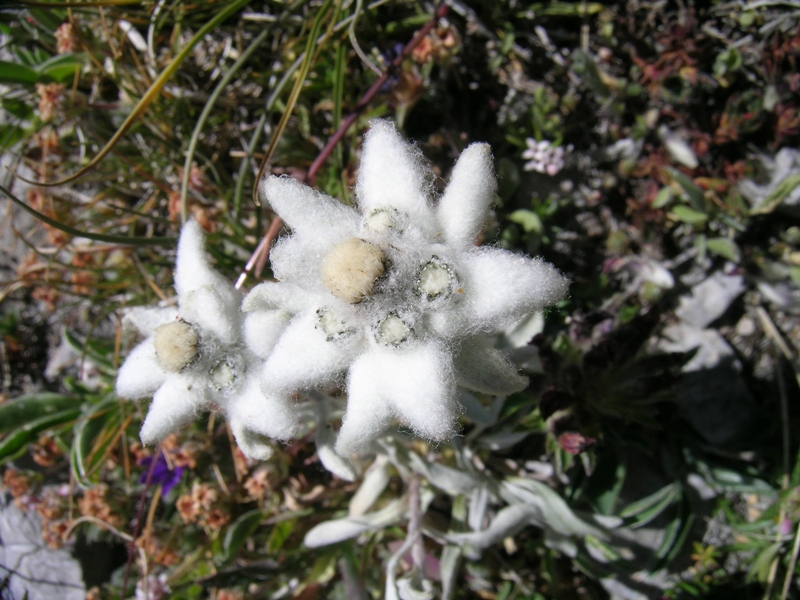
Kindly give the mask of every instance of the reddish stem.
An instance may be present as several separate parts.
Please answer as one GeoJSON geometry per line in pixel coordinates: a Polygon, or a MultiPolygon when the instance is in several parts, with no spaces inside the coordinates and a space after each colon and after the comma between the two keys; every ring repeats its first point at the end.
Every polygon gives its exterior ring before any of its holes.
{"type": "Polygon", "coordinates": [[[149,467],[146,479],[140,497],[132,539],[129,545],[128,551],[128,558],[124,575],[122,591],[124,597],[129,579],[132,564],[136,551],[136,540],[141,529],[141,525],[147,498],[147,493],[150,487],[152,477],[159,457],[162,451],[162,444],[160,443],[152,456],[153,459],[149,467]]]}
{"type": "Polygon", "coordinates": [[[406,45],[401,52],[392,62],[387,69],[372,85],[359,101],[354,109],[342,122],[340,126],[314,161],[308,170],[305,179],[306,183],[313,184],[316,174],[341,140],[350,126],[354,123],[358,116],[369,104],[373,98],[383,86],[391,75],[401,66],[402,62],[448,12],[449,6],[443,3],[437,10],[431,20],[422,27],[406,45]]]}

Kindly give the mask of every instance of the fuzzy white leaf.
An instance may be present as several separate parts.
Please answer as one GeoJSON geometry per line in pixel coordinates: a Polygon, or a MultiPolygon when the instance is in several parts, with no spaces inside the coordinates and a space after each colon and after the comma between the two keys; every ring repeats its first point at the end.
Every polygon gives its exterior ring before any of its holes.
{"type": "Polygon", "coordinates": [[[487,528],[483,530],[469,533],[451,533],[445,534],[446,539],[452,543],[467,544],[480,548],[486,548],[496,545],[506,537],[514,535],[529,524],[530,520],[536,516],[537,512],[534,508],[521,504],[514,504],[504,508],[497,513],[487,528]]]}
{"type": "Polygon", "coordinates": [[[598,527],[587,522],[576,515],[561,496],[545,484],[535,480],[512,477],[501,483],[501,492],[505,492],[518,501],[525,502],[532,506],[538,506],[541,512],[542,526],[563,535],[585,536],[590,535],[603,539],[607,537],[606,533],[598,527]]]}
{"type": "Polygon", "coordinates": [[[473,490],[470,498],[468,516],[468,526],[474,531],[479,531],[482,527],[484,518],[488,507],[489,493],[488,489],[485,485],[481,485],[473,490]]]}
{"type": "Polygon", "coordinates": [[[536,311],[524,317],[510,327],[507,327],[501,335],[498,346],[503,347],[518,348],[526,346],[535,336],[543,331],[544,327],[544,314],[540,311],[536,311]]]}
{"type": "Polygon", "coordinates": [[[327,419],[320,419],[317,424],[317,428],[315,436],[315,440],[317,451],[320,461],[326,469],[341,479],[348,481],[354,481],[356,477],[356,473],[349,461],[336,453],[334,449],[335,435],[327,419]]]}
{"type": "Polygon", "coordinates": [[[437,463],[432,463],[427,461],[415,453],[409,453],[409,464],[415,471],[423,475],[433,486],[444,491],[453,496],[461,494],[469,494],[478,484],[477,478],[468,473],[463,472],[437,463]]]}
{"type": "Polygon", "coordinates": [[[323,522],[311,529],[305,536],[304,543],[308,548],[315,548],[340,542],[357,536],[364,532],[384,528],[400,520],[407,513],[407,504],[405,499],[397,499],[387,505],[384,509],[358,517],[350,517],[323,522]]]}
{"type": "Polygon", "coordinates": [[[361,485],[350,501],[348,511],[351,516],[360,516],[366,513],[380,496],[386,488],[390,480],[390,465],[386,456],[378,455],[372,465],[367,469],[361,485]]]}

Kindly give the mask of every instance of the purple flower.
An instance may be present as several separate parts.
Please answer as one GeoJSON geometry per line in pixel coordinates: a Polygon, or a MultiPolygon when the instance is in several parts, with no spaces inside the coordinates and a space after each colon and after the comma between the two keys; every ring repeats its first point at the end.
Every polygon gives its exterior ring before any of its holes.
{"type": "MultiPolygon", "coordinates": [[[[162,485],[162,493],[165,497],[170,491],[181,479],[184,469],[177,466],[171,468],[166,459],[163,452],[159,452],[157,456],[157,461],[152,470],[152,475],[149,482],[153,485],[162,485]]],[[[153,456],[147,456],[140,459],[139,464],[145,468],[139,479],[139,483],[143,484],[147,482],[148,476],[153,460],[153,456]]]]}

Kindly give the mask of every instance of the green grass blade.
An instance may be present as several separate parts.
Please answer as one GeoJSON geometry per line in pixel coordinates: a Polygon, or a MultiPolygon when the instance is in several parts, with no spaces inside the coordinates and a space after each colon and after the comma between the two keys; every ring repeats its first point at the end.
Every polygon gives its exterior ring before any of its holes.
{"type": "Polygon", "coordinates": [[[188,187],[191,167],[199,138],[206,121],[210,115],[218,98],[234,77],[263,42],[271,31],[271,28],[265,28],[253,41],[230,68],[213,91],[205,105],[198,119],[187,149],[181,188],[180,204],[181,219],[184,223],[187,218],[187,201],[188,187]]]}
{"type": "Polygon", "coordinates": [[[18,198],[5,187],[0,184],[0,190],[14,203],[27,212],[48,225],[75,237],[82,237],[98,241],[116,244],[142,246],[150,246],[173,245],[178,241],[174,238],[158,238],[134,236],[118,236],[101,234],[79,230],[63,224],[55,220],[50,218],[29,206],[24,202],[18,198]]]}
{"type": "Polygon", "coordinates": [[[256,204],[260,204],[258,197],[258,185],[265,172],[267,167],[292,114],[309,71],[315,55],[314,50],[322,46],[325,40],[318,42],[317,38],[326,14],[327,14],[333,0],[326,0],[318,10],[309,33],[303,62],[295,84],[286,103],[286,107],[276,128],[261,164],[253,188],[253,198],[256,204]]]}

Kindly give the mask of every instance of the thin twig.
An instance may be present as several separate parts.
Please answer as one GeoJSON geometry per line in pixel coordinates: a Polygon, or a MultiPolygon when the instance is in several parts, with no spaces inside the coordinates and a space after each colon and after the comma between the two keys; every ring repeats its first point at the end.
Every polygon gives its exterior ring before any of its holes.
{"type": "Polygon", "coordinates": [[[235,285],[235,289],[240,289],[255,265],[256,269],[255,274],[258,278],[266,262],[272,242],[276,237],[282,225],[282,220],[276,216],[271,223],[267,232],[248,261],[243,272],[239,277],[235,285]]]}
{"type": "Polygon", "coordinates": [[[414,576],[419,587],[421,588],[421,582],[424,577],[424,570],[425,554],[421,530],[422,515],[420,494],[421,476],[418,474],[414,474],[409,483],[409,521],[407,534],[412,543],[411,550],[412,559],[414,570],[414,576]]]}
{"type": "MultiPolygon", "coordinates": [[[[139,505],[135,522],[134,531],[130,541],[132,548],[136,548],[135,541],[141,528],[141,523],[146,501],[147,494],[159,455],[162,451],[162,446],[160,443],[153,455],[153,459],[149,467],[143,489],[140,496],[139,505]]],[[[127,562],[124,576],[122,590],[126,590],[130,574],[130,570],[132,563],[133,554],[129,552],[129,558],[127,562]]],[[[144,576],[146,579],[146,564],[144,576]]]]}

